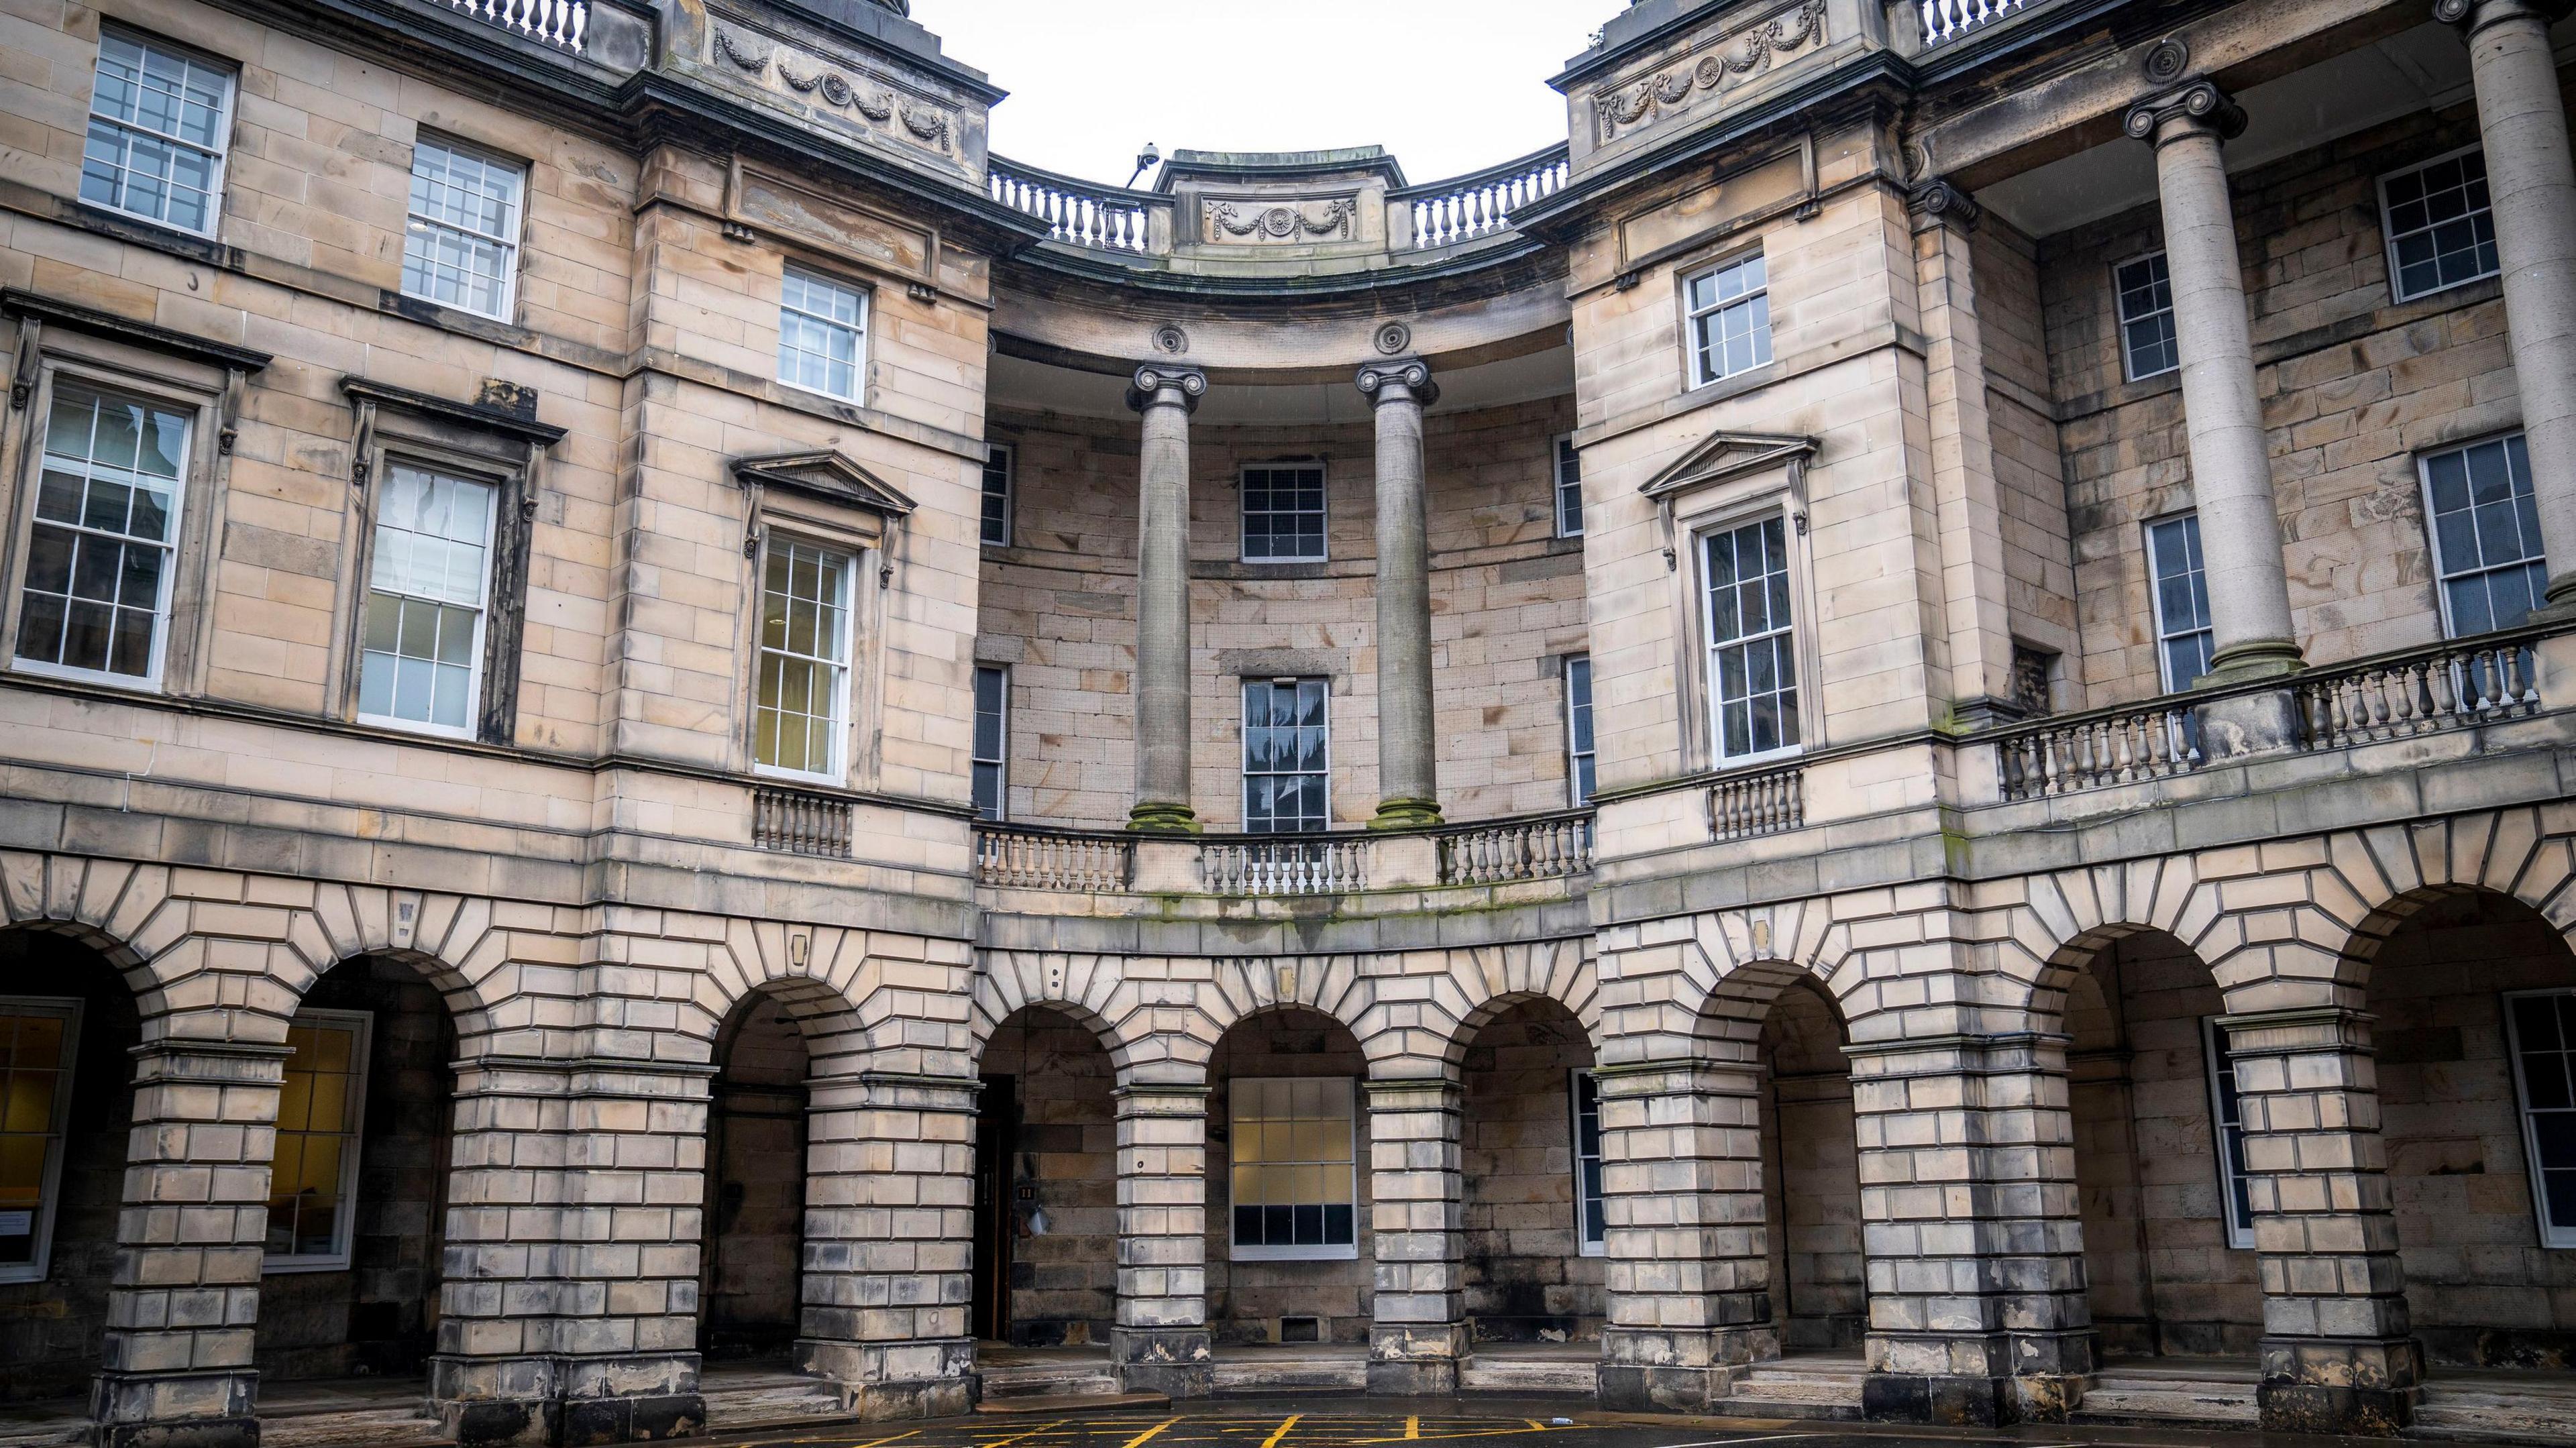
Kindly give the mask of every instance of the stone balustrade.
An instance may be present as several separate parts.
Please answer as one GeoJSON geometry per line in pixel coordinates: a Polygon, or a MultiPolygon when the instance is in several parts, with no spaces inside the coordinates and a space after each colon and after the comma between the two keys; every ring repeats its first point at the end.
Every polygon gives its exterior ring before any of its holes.
{"type": "Polygon", "coordinates": [[[1133,836],[1001,825],[978,826],[976,857],[977,878],[982,883],[1020,888],[1077,891],[1122,891],[1132,884],[1134,863],[1133,836]]]}
{"type": "Polygon", "coordinates": [[[852,808],[848,801],[810,793],[763,786],[752,790],[752,838],[756,848],[776,852],[846,859],[852,854],[852,808]]]}
{"type": "Polygon", "coordinates": [[[1585,874],[1592,866],[1595,824],[1590,810],[1518,818],[1446,830],[1439,834],[1441,884],[1498,884],[1585,874]]]}
{"type": "Polygon", "coordinates": [[[976,880],[987,887],[1095,894],[1191,893],[1238,898],[1328,896],[1375,890],[1501,885],[1583,877],[1592,869],[1595,836],[1592,811],[1578,810],[1491,820],[1424,831],[1337,832],[1289,835],[1147,834],[988,823],[976,826],[976,880]],[[1176,858],[1170,868],[1150,865],[1141,856],[1147,851],[1176,858]]]}
{"type": "Polygon", "coordinates": [[[1389,192],[1390,222],[1390,235],[1408,239],[1413,250],[1453,245],[1511,229],[1515,212],[1563,188],[1569,176],[1569,148],[1561,143],[1485,170],[1453,179],[1389,192]]]}
{"type": "Polygon", "coordinates": [[[1947,43],[1981,27],[1995,23],[2028,7],[2036,0],[1919,0],[1922,45],[1927,48],[1947,43]]]}
{"type": "Polygon", "coordinates": [[[540,42],[577,54],[583,54],[590,16],[587,0],[444,0],[452,8],[540,42]]]}
{"type": "Polygon", "coordinates": [[[1077,247],[1133,255],[1167,255],[1171,245],[1170,197],[1091,183],[995,157],[990,160],[987,189],[997,201],[1047,222],[1050,240],[1077,247]]]}

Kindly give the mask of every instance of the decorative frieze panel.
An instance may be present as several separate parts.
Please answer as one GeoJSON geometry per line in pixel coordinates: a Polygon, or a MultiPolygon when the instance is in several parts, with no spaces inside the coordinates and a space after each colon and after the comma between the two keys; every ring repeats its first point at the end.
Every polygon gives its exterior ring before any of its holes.
{"type": "Polygon", "coordinates": [[[1657,71],[1602,90],[1594,96],[1599,144],[1605,145],[1693,110],[1769,71],[1789,57],[1822,47],[1827,41],[1827,0],[1798,0],[1743,27],[1726,33],[1657,71]]]}
{"type": "Polygon", "coordinates": [[[955,164],[960,161],[962,117],[953,102],[914,93],[901,81],[844,62],[825,59],[740,25],[710,21],[710,52],[717,61],[768,89],[955,164]]]}
{"type": "Polygon", "coordinates": [[[1358,195],[1352,193],[1318,198],[1237,197],[1202,196],[1202,240],[1213,245],[1313,244],[1355,241],[1360,207],[1358,195]]]}

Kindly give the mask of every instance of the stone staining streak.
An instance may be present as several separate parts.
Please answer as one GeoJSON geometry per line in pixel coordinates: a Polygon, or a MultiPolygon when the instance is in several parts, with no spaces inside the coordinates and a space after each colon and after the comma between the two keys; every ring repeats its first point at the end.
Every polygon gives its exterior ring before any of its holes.
{"type": "Polygon", "coordinates": [[[1213,242],[1241,239],[1254,244],[1295,242],[1313,238],[1351,240],[1358,209],[1356,197],[1340,196],[1313,202],[1296,202],[1266,205],[1214,199],[1207,201],[1208,239],[1213,242]]]}
{"type": "Polygon", "coordinates": [[[1826,0],[1806,0],[1791,14],[1779,14],[1744,33],[1743,44],[1730,55],[1722,41],[1718,50],[1699,59],[1695,64],[1601,93],[1595,100],[1602,144],[1616,140],[1623,129],[1644,125],[1659,110],[1682,110],[1696,93],[1715,93],[1735,78],[1761,71],[1785,54],[1825,42],[1826,0]]]}

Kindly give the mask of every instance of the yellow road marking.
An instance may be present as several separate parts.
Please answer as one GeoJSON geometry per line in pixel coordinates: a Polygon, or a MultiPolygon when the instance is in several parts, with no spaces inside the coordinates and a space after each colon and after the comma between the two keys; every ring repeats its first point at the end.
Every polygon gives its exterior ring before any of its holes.
{"type": "Polygon", "coordinates": [[[1369,1438],[1356,1438],[1348,1441],[1353,1445],[1372,1445],[1413,1441],[1430,1441],[1525,1434],[1531,1432],[1547,1433],[1561,1430],[1549,1428],[1532,1420],[1522,1420],[1530,1426],[1426,1434],[1410,1431],[1401,1436],[1369,1438]]]}
{"type": "MultiPolygon", "coordinates": [[[[1167,1419],[1128,1441],[1122,1448],[1141,1448],[1146,1443],[1182,1419],[1175,1417],[1167,1419]]],[[[875,1448],[875,1445],[864,1445],[864,1448],[875,1448]]]]}
{"type": "Polygon", "coordinates": [[[1277,1428],[1264,1441],[1260,1448],[1275,1448],[1301,1418],[1303,1414],[1292,1414],[1282,1421],[1277,1428]]]}
{"type": "Polygon", "coordinates": [[[1065,1419],[1039,1426],[981,1445],[981,1448],[1002,1448],[1006,1445],[1037,1434],[1051,1431],[1062,1426],[1065,1419]]]}
{"type": "Polygon", "coordinates": [[[1418,1440],[1420,1436],[1420,1420],[1418,1416],[1408,1416],[1404,1436],[1405,1440],[1418,1440]]]}

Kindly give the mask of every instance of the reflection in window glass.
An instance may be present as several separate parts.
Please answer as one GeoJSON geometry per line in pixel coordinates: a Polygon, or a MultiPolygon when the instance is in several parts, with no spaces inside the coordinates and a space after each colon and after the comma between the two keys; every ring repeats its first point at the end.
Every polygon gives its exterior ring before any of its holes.
{"type": "Polygon", "coordinates": [[[270,1258],[345,1259],[348,1251],[346,1206],[355,1187],[370,1017],[362,1012],[300,1011],[290,1026],[268,1207],[267,1254],[270,1258]]]}
{"type": "Polygon", "coordinates": [[[849,554],[783,539],[770,545],[764,572],[754,744],[756,763],[771,769],[834,777],[842,772],[839,752],[847,666],[849,590],[853,561],[849,554]]]}
{"type": "Polygon", "coordinates": [[[1686,303],[1694,385],[1705,385],[1769,363],[1772,358],[1765,257],[1757,255],[1692,277],[1686,284],[1686,303]]]}
{"type": "Polygon", "coordinates": [[[1606,1244],[1606,1210],[1603,1187],[1603,1158],[1598,1085],[1593,1070],[1579,1068],[1572,1073],[1575,1177],[1579,1248],[1583,1255],[1600,1255],[1606,1244]]]}
{"type": "Polygon", "coordinates": [[[978,666],[975,677],[975,717],[972,755],[973,777],[973,802],[979,818],[999,821],[1006,817],[1006,766],[1008,735],[1009,671],[1003,667],[978,666]]]}
{"type": "Polygon", "coordinates": [[[174,547],[190,421],[185,413],[61,381],[53,388],[15,652],[20,662],[144,683],[157,680],[174,566],[174,547]]]}
{"type": "Polygon", "coordinates": [[[779,381],[848,401],[858,401],[861,356],[865,325],[865,299],[862,292],[790,266],[783,276],[780,330],[779,381]]]}
{"type": "Polygon", "coordinates": [[[1324,469],[1319,465],[1247,467],[1242,474],[1242,557],[1247,561],[1319,561],[1326,557],[1326,510],[1324,469]]]}
{"type": "Polygon", "coordinates": [[[1246,680],[1243,686],[1245,830],[1254,833],[1293,833],[1325,830],[1330,825],[1329,798],[1328,683],[1327,679],[1246,680]]]}
{"type": "Polygon", "coordinates": [[[2167,692],[2187,690],[2209,670],[2214,649],[2214,637],[2196,512],[2149,523],[2147,535],[2162,684],[2167,692]]]}
{"type": "Polygon", "coordinates": [[[363,636],[359,713],[364,717],[397,721],[457,732],[470,730],[478,701],[490,539],[496,490],[490,483],[437,474],[398,464],[392,468],[378,506],[363,636]]]}
{"type": "Polygon", "coordinates": [[[2471,151],[2390,176],[2383,184],[2385,220],[2394,266],[2394,294],[2398,300],[2408,300],[2498,273],[2500,266],[2482,151],[2471,151]]]}
{"type": "Polygon", "coordinates": [[[2141,380],[2175,370],[2179,366],[2177,337],[2166,255],[2158,252],[2121,265],[2115,272],[2119,317],[2126,374],[2130,380],[2141,380]]]}
{"type": "Polygon", "coordinates": [[[2204,1054],[2208,1066],[2211,1109],[2225,1220],[2230,1246],[2249,1250],[2255,1243],[2250,1187],[2245,1154],[2245,1134],[2236,1070],[2229,1055],[2226,1034],[2213,1016],[2202,1018],[2204,1054]]]}
{"type": "Polygon", "coordinates": [[[1800,741],[1796,669],[1784,518],[1775,516],[1705,536],[1706,597],[1717,756],[1722,761],[1757,757],[1797,746],[1800,741]]]}
{"type": "Polygon", "coordinates": [[[1570,804],[1577,807],[1590,805],[1595,786],[1595,759],[1591,667],[1588,656],[1576,655],[1565,660],[1565,691],[1568,719],[1568,769],[1570,804]]]}
{"type": "Polygon", "coordinates": [[[2546,576],[2528,455],[2522,434],[2426,456],[2423,467],[2433,543],[2446,623],[2452,636],[2471,635],[2520,625],[2544,595],[2546,576]]]}
{"type": "Polygon", "coordinates": [[[216,220],[233,74],[173,51],[109,31],[101,36],[80,186],[80,199],[197,234],[212,232],[216,220]]]}
{"type": "Polygon", "coordinates": [[[1351,1257],[1355,1255],[1355,1131],[1352,1081],[1348,1078],[1248,1078],[1230,1082],[1231,1153],[1231,1241],[1238,1257],[1351,1257]]]}
{"type": "Polygon", "coordinates": [[[402,288],[405,294],[495,317],[508,314],[520,233],[519,212],[526,171],[512,163],[424,140],[416,143],[411,181],[402,288]]]}
{"type": "Polygon", "coordinates": [[[2576,1085],[2571,1085],[2571,1067],[2576,1067],[2576,991],[2516,993],[2506,997],[2508,1029],[2522,1111],[2526,1149],[2543,1240],[2549,1248],[2576,1246],[2576,1085]]]}
{"type": "Polygon", "coordinates": [[[0,1280],[31,1280],[43,1274],[57,1192],[81,1013],[77,1000],[46,998],[0,998],[0,1280]]]}

